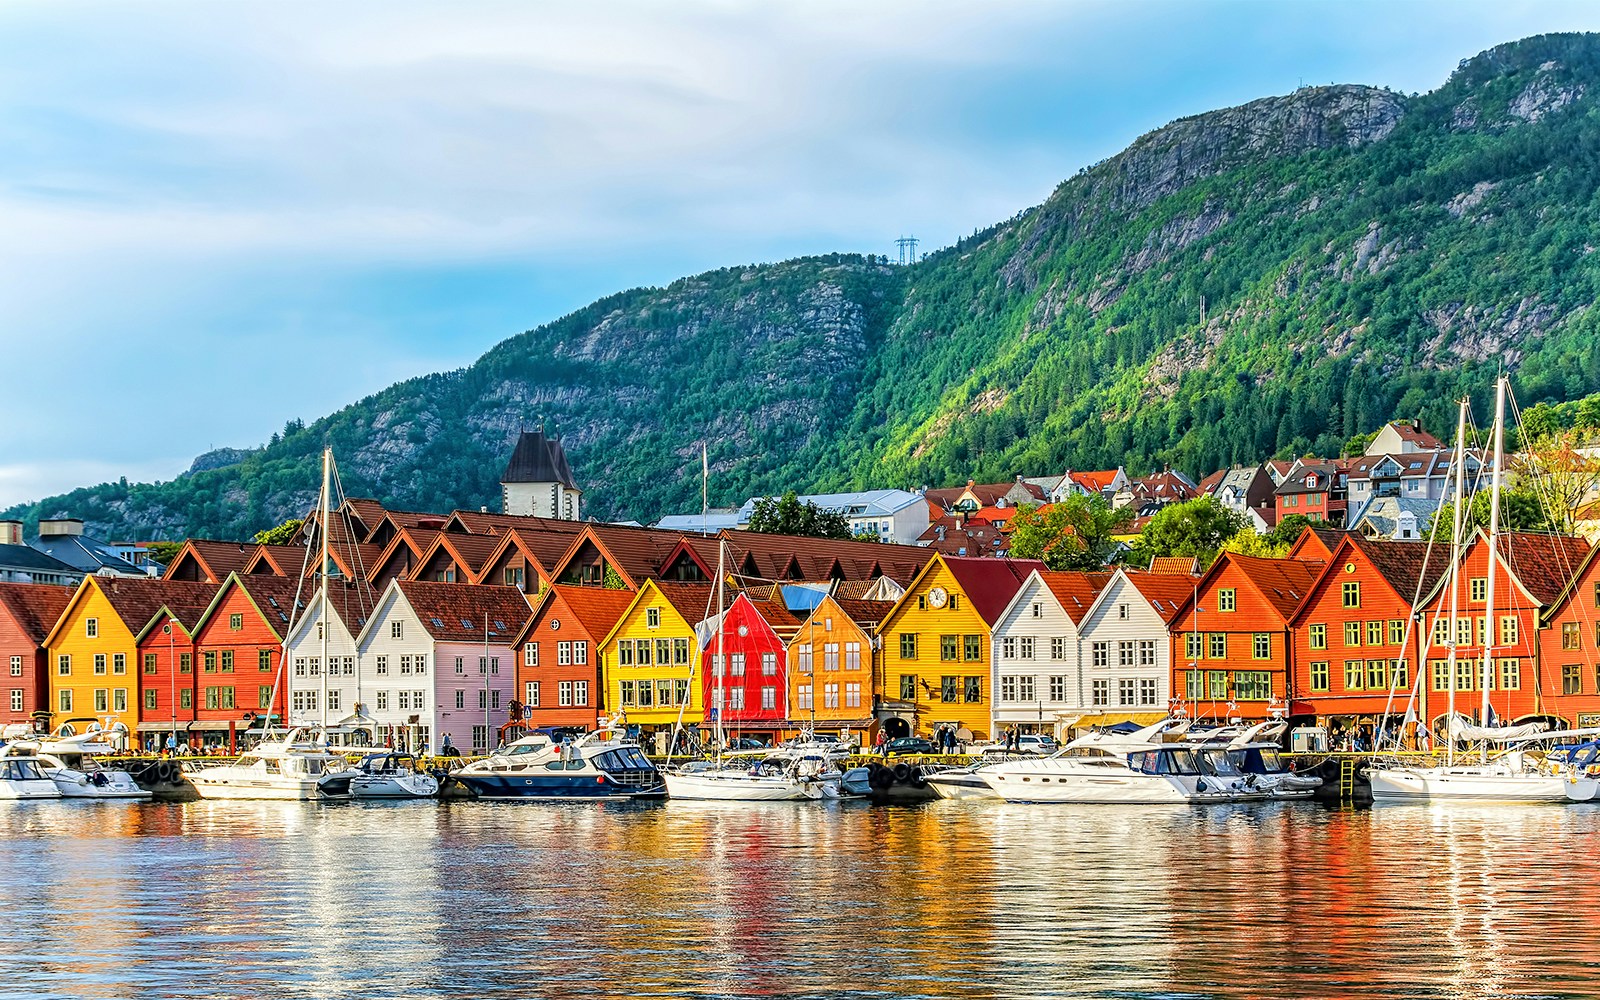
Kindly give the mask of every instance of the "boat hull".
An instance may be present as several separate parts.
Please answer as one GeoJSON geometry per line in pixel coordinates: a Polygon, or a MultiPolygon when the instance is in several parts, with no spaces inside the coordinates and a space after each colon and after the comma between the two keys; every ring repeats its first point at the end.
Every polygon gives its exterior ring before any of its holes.
{"type": "Polygon", "coordinates": [[[233,800],[311,800],[321,796],[316,778],[303,779],[282,777],[274,778],[256,776],[208,775],[203,771],[191,774],[190,779],[200,796],[206,799],[233,800]]]}
{"type": "Polygon", "coordinates": [[[438,781],[430,775],[422,774],[404,775],[359,775],[351,779],[348,790],[350,797],[357,799],[411,799],[436,797],[439,788],[438,781]]]}
{"type": "Polygon", "coordinates": [[[659,798],[667,793],[663,783],[632,785],[591,773],[571,776],[527,772],[470,774],[458,772],[453,777],[475,794],[478,798],[496,800],[540,799],[545,800],[581,800],[659,798]]]}
{"type": "Polygon", "coordinates": [[[1461,768],[1434,768],[1422,769],[1400,768],[1396,769],[1370,769],[1368,774],[1374,799],[1397,801],[1463,801],[1541,803],[1563,802],[1568,799],[1564,780],[1558,776],[1482,772],[1461,768]]]}
{"type": "Polygon", "coordinates": [[[983,776],[998,796],[1012,803],[1140,804],[1209,804],[1242,801],[1245,797],[1233,793],[1190,790],[1167,777],[1139,774],[1080,774],[1059,772],[1055,774],[1030,773],[1026,775],[990,773],[983,776]]]}
{"type": "Polygon", "coordinates": [[[48,779],[41,780],[0,780],[0,800],[17,800],[58,799],[62,797],[61,792],[54,782],[48,779]]]}
{"type": "Polygon", "coordinates": [[[838,777],[794,778],[783,776],[752,775],[745,773],[697,772],[684,774],[669,774],[665,776],[668,794],[670,798],[716,801],[799,801],[838,797],[838,777]],[[834,787],[831,796],[827,790],[830,784],[834,787]]]}
{"type": "Polygon", "coordinates": [[[964,800],[981,799],[997,799],[1002,798],[980,774],[969,772],[944,772],[926,776],[927,785],[942,799],[964,800]]]}
{"type": "Polygon", "coordinates": [[[1567,800],[1574,802],[1586,802],[1600,799],[1600,778],[1589,776],[1571,777],[1564,780],[1564,793],[1567,800]]]}

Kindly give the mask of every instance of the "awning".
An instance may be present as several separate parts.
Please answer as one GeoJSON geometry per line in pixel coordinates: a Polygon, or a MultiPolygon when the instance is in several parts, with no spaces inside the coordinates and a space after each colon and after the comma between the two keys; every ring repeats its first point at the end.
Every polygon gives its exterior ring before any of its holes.
{"type": "Polygon", "coordinates": [[[1130,722],[1142,728],[1160,722],[1168,717],[1167,712],[1104,712],[1085,711],[1072,713],[1077,717],[1067,723],[1073,728],[1103,727],[1125,722],[1130,722]]]}
{"type": "MultiPolygon", "coordinates": [[[[178,733],[210,731],[228,731],[231,725],[235,726],[239,732],[245,731],[247,724],[242,721],[234,723],[224,720],[207,720],[186,722],[181,720],[176,723],[178,733]]],[[[171,733],[174,725],[170,720],[165,722],[154,721],[148,722],[140,722],[137,727],[137,731],[147,733],[171,733]]]]}

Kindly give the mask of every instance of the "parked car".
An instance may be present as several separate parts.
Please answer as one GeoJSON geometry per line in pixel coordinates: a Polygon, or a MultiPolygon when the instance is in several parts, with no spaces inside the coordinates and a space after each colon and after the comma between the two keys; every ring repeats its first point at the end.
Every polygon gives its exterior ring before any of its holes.
{"type": "Polygon", "coordinates": [[[883,749],[884,757],[905,754],[935,754],[939,752],[935,744],[929,740],[919,737],[900,737],[886,742],[883,749]]]}
{"type": "Polygon", "coordinates": [[[766,749],[768,745],[760,739],[752,737],[741,737],[729,741],[728,746],[728,750],[753,750],[766,749]]]}
{"type": "Polygon", "coordinates": [[[1059,749],[1059,745],[1055,739],[1047,734],[1021,734],[1016,750],[1009,750],[1004,740],[975,745],[969,751],[974,754],[999,754],[1007,752],[1040,755],[1052,754],[1059,749]]]}

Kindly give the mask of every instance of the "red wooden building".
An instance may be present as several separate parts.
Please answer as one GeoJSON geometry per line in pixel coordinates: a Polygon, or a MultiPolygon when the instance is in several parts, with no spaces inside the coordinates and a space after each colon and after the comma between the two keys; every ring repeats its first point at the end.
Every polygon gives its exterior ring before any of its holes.
{"type": "Polygon", "coordinates": [[[604,687],[600,672],[600,645],[635,598],[633,591],[576,586],[548,585],[535,603],[532,617],[514,638],[511,646],[519,651],[514,695],[524,703],[526,726],[570,726],[594,729],[602,712],[604,687]]]}
{"type": "Polygon", "coordinates": [[[797,632],[802,622],[779,600],[753,602],[748,593],[739,593],[720,618],[714,616],[697,628],[703,648],[701,677],[707,724],[719,717],[724,729],[775,739],[788,717],[787,640],[797,632]]]}
{"type": "Polygon", "coordinates": [[[192,630],[219,589],[216,585],[204,582],[162,579],[140,587],[120,587],[109,590],[105,595],[136,640],[135,658],[138,664],[137,727],[139,740],[148,742],[153,736],[159,745],[177,721],[179,742],[183,740],[185,728],[194,719],[192,630]]]}
{"type": "Polygon", "coordinates": [[[0,662],[6,665],[5,698],[0,703],[0,725],[31,722],[36,712],[50,713],[47,653],[42,644],[71,600],[73,588],[40,584],[0,583],[0,662]]]}
{"type": "Polygon", "coordinates": [[[1600,726],[1600,547],[1591,549],[1556,600],[1546,609],[1539,636],[1536,713],[1560,716],[1576,727],[1600,726]]]}
{"type": "Polygon", "coordinates": [[[1358,716],[1382,713],[1387,706],[1403,713],[1426,640],[1425,629],[1413,619],[1415,602],[1429,594],[1448,569],[1449,549],[1408,541],[1375,540],[1347,532],[1332,546],[1327,565],[1292,618],[1293,670],[1290,688],[1290,714],[1297,716],[1358,716]]]}
{"type": "Polygon", "coordinates": [[[202,740],[234,745],[237,733],[268,712],[283,717],[287,701],[287,685],[278,684],[276,704],[270,701],[282,659],[282,644],[293,615],[298,580],[271,576],[242,576],[236,573],[227,578],[195,627],[192,681],[195,720],[188,730],[204,734],[202,740]]]}
{"type": "Polygon", "coordinates": [[[1499,534],[1492,621],[1488,621],[1488,535],[1479,529],[1463,554],[1456,584],[1456,621],[1450,623],[1450,581],[1442,581],[1424,603],[1427,627],[1427,719],[1433,722],[1446,713],[1450,690],[1449,641],[1453,632],[1456,642],[1455,690],[1457,711],[1473,717],[1480,715],[1485,686],[1497,721],[1507,721],[1560,714],[1540,696],[1548,666],[1540,662],[1538,628],[1547,609],[1554,606],[1587,557],[1591,546],[1581,538],[1540,534],[1508,532],[1499,534]],[[1486,640],[1489,647],[1490,669],[1486,672],[1483,665],[1486,640]]]}
{"type": "Polygon", "coordinates": [[[1171,624],[1173,691],[1193,718],[1200,720],[1265,720],[1273,710],[1286,708],[1294,657],[1290,620],[1325,566],[1324,562],[1254,557],[1225,552],[1220,554],[1190,595],[1185,598],[1171,624]]]}

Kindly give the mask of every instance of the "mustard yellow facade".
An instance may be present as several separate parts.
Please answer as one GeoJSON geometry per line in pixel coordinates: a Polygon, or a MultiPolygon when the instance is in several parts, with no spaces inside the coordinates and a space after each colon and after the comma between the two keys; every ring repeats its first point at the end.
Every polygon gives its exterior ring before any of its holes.
{"type": "Polygon", "coordinates": [[[885,707],[897,707],[916,735],[930,735],[940,726],[951,722],[970,731],[977,740],[991,736],[990,627],[974,608],[942,556],[934,557],[914,581],[881,625],[884,699],[885,707]]]}
{"type": "Polygon", "coordinates": [[[49,705],[55,724],[73,717],[120,721],[132,732],[138,728],[139,676],[137,662],[137,639],[101,591],[98,577],[86,577],[45,643],[48,651],[49,705]]]}
{"type": "Polygon", "coordinates": [[[693,626],[654,581],[647,581],[601,645],[600,664],[606,696],[605,713],[648,730],[668,729],[681,718],[684,726],[698,726],[704,719],[703,698],[697,665],[700,653],[693,626]]]}

